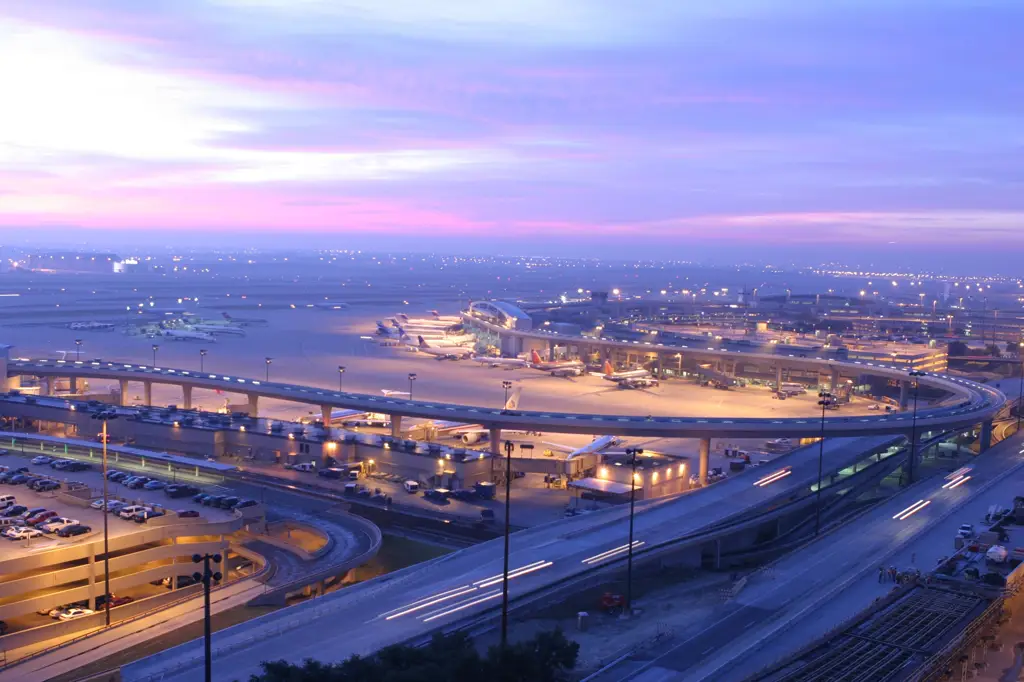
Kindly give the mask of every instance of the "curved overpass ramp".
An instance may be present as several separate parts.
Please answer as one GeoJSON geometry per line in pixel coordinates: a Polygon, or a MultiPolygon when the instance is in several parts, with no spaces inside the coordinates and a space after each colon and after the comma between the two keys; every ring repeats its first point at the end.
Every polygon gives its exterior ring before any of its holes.
{"type": "MultiPolygon", "coordinates": [[[[814,418],[752,418],[616,415],[530,411],[505,411],[482,407],[343,392],[328,389],[205,372],[100,361],[28,360],[7,361],[6,376],[65,377],[147,382],[180,386],[189,391],[196,388],[239,393],[247,396],[254,409],[259,398],[277,399],[319,406],[326,416],[335,407],[400,416],[482,424],[488,428],[544,431],[549,432],[671,438],[774,437],[815,435],[822,431],[821,420],[814,418]]],[[[959,398],[917,412],[917,428],[943,430],[971,427],[991,420],[1004,406],[1007,398],[1001,391],[966,379],[929,375],[919,378],[921,384],[959,398]]],[[[857,436],[902,433],[911,430],[911,415],[896,413],[873,416],[825,417],[823,431],[826,436],[857,436]]],[[[878,376],[904,382],[909,378],[901,369],[866,363],[840,363],[811,358],[785,358],[787,366],[878,376]]],[[[780,361],[777,356],[749,353],[743,359],[780,361]]],[[[709,355],[730,354],[726,351],[702,351],[709,355]]]]}

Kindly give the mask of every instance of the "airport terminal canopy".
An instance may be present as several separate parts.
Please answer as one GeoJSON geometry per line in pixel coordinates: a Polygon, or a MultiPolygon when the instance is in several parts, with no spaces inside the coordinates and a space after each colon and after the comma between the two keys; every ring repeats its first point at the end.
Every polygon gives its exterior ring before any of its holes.
{"type": "Polygon", "coordinates": [[[514,304],[504,301],[478,301],[470,303],[469,313],[490,323],[510,329],[522,331],[531,331],[533,327],[532,320],[529,315],[514,304]]]}

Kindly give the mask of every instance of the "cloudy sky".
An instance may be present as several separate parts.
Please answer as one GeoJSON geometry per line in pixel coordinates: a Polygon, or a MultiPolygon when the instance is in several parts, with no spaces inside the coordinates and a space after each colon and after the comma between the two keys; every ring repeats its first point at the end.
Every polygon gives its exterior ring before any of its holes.
{"type": "Polygon", "coordinates": [[[1020,0],[636,0],[0,0],[0,233],[8,240],[68,227],[122,239],[174,234],[238,235],[265,240],[316,232],[321,243],[516,251],[530,253],[650,255],[797,253],[872,256],[918,250],[933,255],[1024,251],[1024,6],[1020,0]]]}

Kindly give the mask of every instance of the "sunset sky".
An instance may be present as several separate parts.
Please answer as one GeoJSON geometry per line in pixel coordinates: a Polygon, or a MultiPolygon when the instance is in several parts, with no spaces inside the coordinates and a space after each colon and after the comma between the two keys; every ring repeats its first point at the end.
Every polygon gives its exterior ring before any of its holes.
{"type": "Polygon", "coordinates": [[[48,229],[109,230],[118,238],[184,233],[277,236],[319,231],[330,243],[419,248],[463,244],[528,253],[656,255],[667,250],[710,252],[727,247],[751,254],[797,248],[816,255],[918,249],[937,254],[1024,250],[1024,6],[1019,0],[713,0],[165,0],[0,0],[0,241],[16,241],[48,229]]]}

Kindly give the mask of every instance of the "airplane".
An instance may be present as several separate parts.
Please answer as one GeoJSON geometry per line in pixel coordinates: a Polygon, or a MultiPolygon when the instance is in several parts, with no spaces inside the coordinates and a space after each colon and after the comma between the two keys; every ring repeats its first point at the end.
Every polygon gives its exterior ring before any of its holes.
{"type": "MultiPolygon", "coordinates": [[[[489,430],[481,424],[467,424],[459,422],[434,420],[422,426],[430,426],[439,435],[446,435],[459,438],[463,444],[470,445],[487,441],[489,437],[489,430]]],[[[518,409],[522,388],[518,386],[508,397],[503,412],[513,412],[518,409]]]]}
{"type": "Polygon", "coordinates": [[[399,328],[386,325],[382,320],[376,321],[377,329],[377,334],[381,336],[394,337],[399,336],[400,332],[399,328]]]}
{"type": "Polygon", "coordinates": [[[91,331],[96,330],[111,330],[115,327],[113,323],[89,322],[73,322],[68,325],[69,328],[73,330],[87,330],[91,331]]]}
{"type": "Polygon", "coordinates": [[[473,353],[473,349],[456,346],[443,346],[431,345],[421,336],[418,337],[419,345],[415,348],[419,352],[434,356],[439,359],[451,359],[455,360],[467,358],[473,353]]]}
{"type": "Polygon", "coordinates": [[[443,316],[436,310],[431,310],[429,311],[435,320],[443,322],[449,322],[455,324],[461,323],[462,319],[458,316],[443,316]]]}
{"type": "Polygon", "coordinates": [[[332,424],[339,424],[345,427],[390,427],[391,423],[390,419],[387,415],[351,409],[343,409],[337,408],[332,410],[331,415],[331,420],[332,424]]]}
{"type": "Polygon", "coordinates": [[[636,377],[632,378],[627,378],[616,381],[618,389],[638,389],[647,388],[659,385],[659,381],[652,377],[636,377]]]}
{"type": "Polygon", "coordinates": [[[197,341],[216,342],[214,335],[204,332],[179,330],[173,329],[161,329],[157,335],[169,338],[176,341],[197,341]]]}
{"type": "Polygon", "coordinates": [[[191,326],[192,330],[200,332],[216,334],[245,335],[246,332],[240,327],[220,325],[202,324],[196,324],[191,326]]]}
{"type": "Polygon", "coordinates": [[[463,345],[475,341],[475,336],[471,334],[452,334],[441,332],[434,330],[408,330],[404,327],[400,326],[398,329],[401,339],[411,339],[412,335],[416,335],[417,339],[425,339],[436,346],[452,346],[463,345]]]}
{"type": "Polygon", "coordinates": [[[457,318],[411,318],[407,315],[403,313],[398,313],[393,320],[397,326],[399,324],[411,327],[417,327],[441,329],[445,329],[457,325],[462,321],[457,318]]]}
{"type": "Polygon", "coordinates": [[[505,367],[509,368],[524,367],[530,364],[525,359],[519,358],[509,358],[482,356],[472,356],[471,360],[475,362],[493,367],[505,367]]]}
{"type": "Polygon", "coordinates": [[[580,455],[600,453],[610,447],[620,444],[622,440],[615,436],[605,436],[595,437],[592,442],[579,448],[575,448],[557,443],[545,442],[544,444],[549,446],[554,449],[568,453],[566,460],[570,460],[580,455]]]}
{"type": "Polygon", "coordinates": [[[645,369],[641,369],[617,371],[614,369],[610,362],[606,360],[603,369],[603,378],[610,381],[621,382],[629,380],[646,379],[650,379],[651,375],[649,371],[645,369]]]}
{"type": "Polygon", "coordinates": [[[577,360],[551,361],[543,361],[535,349],[531,353],[531,362],[530,366],[536,369],[551,372],[552,376],[579,376],[583,374],[584,368],[583,363],[577,360]]]}

